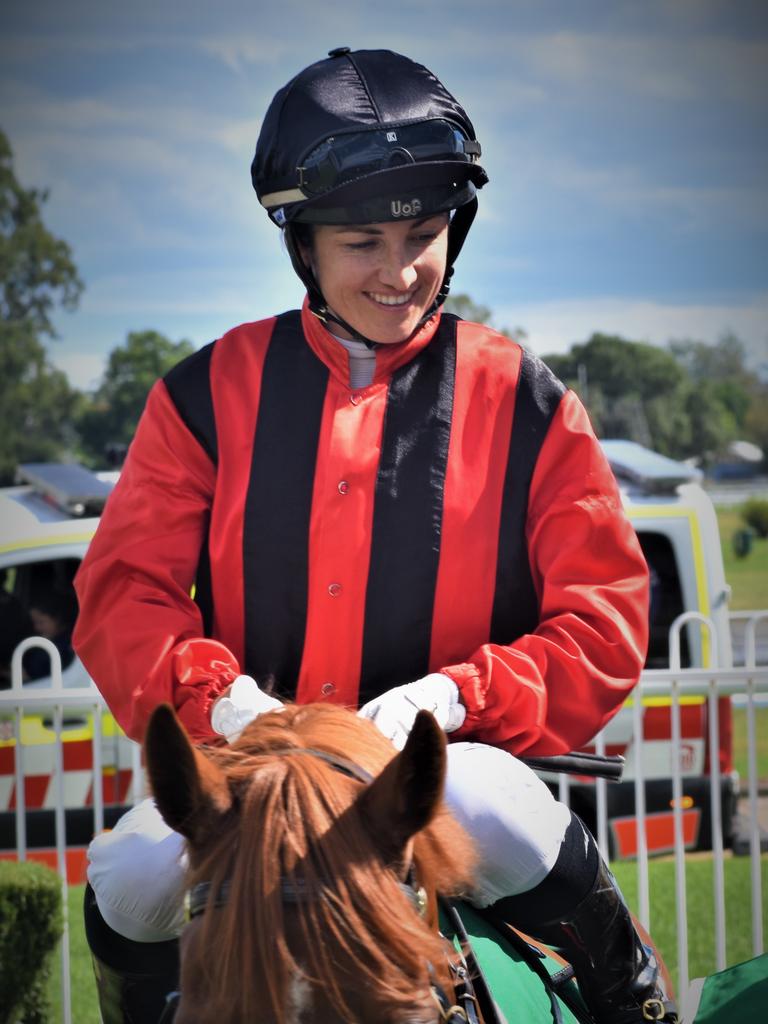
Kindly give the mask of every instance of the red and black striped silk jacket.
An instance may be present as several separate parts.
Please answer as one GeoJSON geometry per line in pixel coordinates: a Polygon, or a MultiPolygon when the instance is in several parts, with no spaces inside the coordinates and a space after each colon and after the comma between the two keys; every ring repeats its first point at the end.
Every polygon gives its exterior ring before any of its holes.
{"type": "Polygon", "coordinates": [[[77,579],[80,608],[75,647],[127,734],[140,739],[150,712],[160,701],[171,701],[194,739],[211,739],[210,704],[241,670],[298,702],[335,701],[354,707],[391,687],[439,670],[455,679],[467,709],[466,724],[451,738],[476,739],[519,753],[551,754],[581,746],[616,711],[638,679],[647,642],[647,570],[634,533],[623,513],[616,485],[581,404],[538,359],[495,331],[445,314],[433,318],[407,343],[378,347],[374,382],[358,392],[349,388],[348,355],[306,308],[236,328],[179,364],[152,389],[125,465],[77,579]]]}

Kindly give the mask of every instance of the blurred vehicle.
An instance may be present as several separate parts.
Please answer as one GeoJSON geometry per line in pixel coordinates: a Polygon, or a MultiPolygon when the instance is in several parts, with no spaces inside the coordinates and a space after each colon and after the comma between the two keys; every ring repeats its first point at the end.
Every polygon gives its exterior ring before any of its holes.
{"type": "MultiPolygon", "coordinates": [[[[731,591],[726,582],[717,520],[713,504],[702,487],[700,471],[625,440],[605,440],[602,444],[621,489],[625,510],[637,533],[651,575],[650,632],[646,669],[664,670],[670,665],[670,629],[677,616],[694,611],[711,620],[713,632],[692,621],[681,628],[678,667],[732,667],[732,655],[728,603],[731,591]]],[[[704,696],[682,696],[681,701],[681,742],[679,755],[683,786],[683,825],[686,849],[710,849],[712,843],[709,765],[713,756],[719,760],[724,845],[729,845],[733,837],[739,781],[733,765],[731,697],[722,695],[718,700],[719,746],[714,752],[709,745],[709,707],[704,696]]],[[[641,760],[645,791],[648,850],[653,854],[671,851],[674,845],[672,780],[673,762],[671,699],[666,696],[643,697],[642,703],[643,738],[641,760]]],[[[604,729],[605,753],[625,755],[626,765],[623,782],[610,784],[606,790],[610,853],[617,858],[636,855],[633,717],[633,696],[604,729]]],[[[570,804],[593,828],[596,821],[596,794],[594,784],[586,780],[571,785],[570,804]]]]}
{"type": "MultiPolygon", "coordinates": [[[[681,613],[695,611],[712,621],[713,635],[696,623],[687,623],[680,632],[679,666],[731,666],[731,644],[728,611],[729,590],[725,578],[717,522],[713,505],[701,485],[698,471],[627,441],[611,440],[602,443],[620,486],[625,508],[637,533],[651,573],[650,638],[646,669],[667,669],[670,665],[670,626],[681,613]]],[[[20,468],[21,484],[0,490],[0,592],[5,602],[0,611],[28,611],[37,592],[48,590],[72,590],[72,580],[98,524],[98,517],[118,472],[92,474],[80,467],[36,464],[20,468]]],[[[684,696],[681,700],[682,743],[679,754],[684,784],[684,829],[687,848],[709,848],[712,842],[709,767],[712,756],[717,757],[721,776],[721,800],[724,842],[731,841],[739,782],[733,767],[730,697],[718,700],[719,749],[709,748],[709,711],[705,697],[684,696]]],[[[644,697],[642,757],[649,852],[665,852],[673,848],[672,780],[673,751],[670,697],[644,697]]],[[[31,710],[24,717],[22,731],[27,775],[25,788],[28,842],[31,847],[52,844],[54,737],[50,716],[31,710]]],[[[64,769],[68,843],[87,843],[93,829],[92,712],[66,713],[64,732],[64,769]]],[[[624,754],[627,764],[623,781],[606,787],[611,855],[632,856],[635,852],[632,697],[608,725],[604,733],[607,754],[624,754]]],[[[130,743],[107,713],[102,727],[102,788],[108,825],[126,806],[132,780],[130,743]]],[[[8,713],[0,717],[0,850],[15,847],[14,809],[16,805],[12,724],[8,713]]],[[[596,789],[592,780],[580,779],[570,782],[569,802],[594,830],[596,820],[596,789]]],[[[93,685],[84,668],[73,652],[66,652],[62,681],[65,688],[93,685]]],[[[50,677],[26,680],[24,692],[50,687],[50,677]]],[[[5,686],[2,662],[0,658],[0,686],[5,686]]],[[[544,776],[556,790],[557,778],[544,776]]]]}
{"type": "MultiPolygon", "coordinates": [[[[62,656],[62,684],[68,690],[94,685],[69,643],[77,607],[72,580],[98,524],[98,517],[117,477],[117,473],[94,474],[78,465],[30,464],[18,468],[19,485],[0,490],[0,688],[11,687],[10,665],[12,649],[25,637],[41,633],[50,625],[52,639],[62,656]]],[[[26,710],[20,727],[24,752],[27,845],[31,848],[49,847],[54,844],[55,750],[52,710],[43,706],[26,710]]],[[[68,844],[85,844],[93,834],[93,711],[84,706],[83,711],[66,711],[63,722],[64,782],[68,844]]],[[[113,822],[126,807],[132,778],[131,745],[108,713],[103,714],[101,727],[102,787],[107,825],[113,822]]],[[[17,804],[13,713],[0,713],[0,850],[16,848],[15,808],[17,804]]],[[[24,656],[24,693],[43,692],[51,688],[50,656],[38,647],[24,656]]]]}

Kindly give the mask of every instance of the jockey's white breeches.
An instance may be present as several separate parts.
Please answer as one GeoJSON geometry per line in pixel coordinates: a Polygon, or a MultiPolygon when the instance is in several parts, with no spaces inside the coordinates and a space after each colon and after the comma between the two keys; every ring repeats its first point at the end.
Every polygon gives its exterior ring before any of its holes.
{"type": "MultiPolygon", "coordinates": [[[[565,832],[571,820],[569,808],[555,800],[547,787],[528,766],[500,749],[476,743],[456,743],[448,745],[447,804],[475,841],[479,855],[472,902],[484,907],[502,898],[531,890],[543,880],[555,864],[565,832]]],[[[88,850],[88,877],[104,920],[115,932],[135,941],[162,941],[178,936],[184,924],[184,882],[185,860],[184,839],[165,824],[151,799],[145,800],[124,815],[112,830],[95,837],[88,850]]]]}

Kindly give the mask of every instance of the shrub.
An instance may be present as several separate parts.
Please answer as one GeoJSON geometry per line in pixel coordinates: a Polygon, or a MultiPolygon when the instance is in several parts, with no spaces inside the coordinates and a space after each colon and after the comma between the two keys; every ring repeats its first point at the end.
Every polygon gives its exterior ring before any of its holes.
{"type": "Polygon", "coordinates": [[[746,557],[750,554],[755,534],[751,528],[740,528],[735,531],[732,536],[732,548],[736,557],[741,559],[746,557]]]}
{"type": "Polygon", "coordinates": [[[50,1020],[50,1006],[47,993],[47,986],[53,954],[62,932],[61,884],[58,875],[42,865],[30,862],[21,863],[0,861],[0,1024],[43,1024],[50,1020]]]}
{"type": "Polygon", "coordinates": [[[758,536],[764,539],[768,536],[768,500],[753,498],[745,502],[741,508],[741,517],[747,525],[753,529],[758,536]]]}

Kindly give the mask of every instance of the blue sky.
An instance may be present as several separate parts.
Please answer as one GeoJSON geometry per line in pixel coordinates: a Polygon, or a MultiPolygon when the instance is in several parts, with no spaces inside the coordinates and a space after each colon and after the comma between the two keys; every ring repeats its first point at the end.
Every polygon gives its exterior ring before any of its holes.
{"type": "Polygon", "coordinates": [[[17,174],[25,185],[51,188],[44,216],[50,228],[69,242],[87,287],[77,312],[55,317],[60,339],[51,344],[51,356],[81,388],[96,382],[107,354],[133,330],[151,328],[202,345],[235,324],[297,306],[303,296],[277,235],[250,189],[249,165],[263,112],[271,97],[297,70],[339,45],[392,48],[427,64],[460,99],[475,123],[491,182],[481,193],[481,211],[457,267],[453,288],[492,308],[496,324],[526,328],[534,352],[558,352],[600,330],[662,344],[672,338],[690,337],[712,342],[729,329],[746,341],[754,362],[768,362],[768,8],[759,0],[510,0],[310,3],[306,0],[197,2],[4,0],[0,14],[0,124],[12,140],[17,174]]]}

